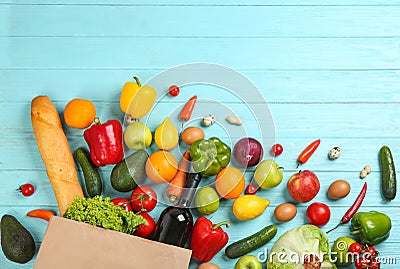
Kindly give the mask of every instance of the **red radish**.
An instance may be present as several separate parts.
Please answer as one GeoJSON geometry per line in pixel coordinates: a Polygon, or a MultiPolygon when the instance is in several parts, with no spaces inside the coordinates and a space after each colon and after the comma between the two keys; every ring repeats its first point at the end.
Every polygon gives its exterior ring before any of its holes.
{"type": "Polygon", "coordinates": [[[239,140],[236,144],[233,151],[234,153],[235,158],[238,163],[243,166],[249,167],[257,165],[262,158],[263,154],[263,149],[261,144],[256,139],[248,137],[239,140]]]}
{"type": "Polygon", "coordinates": [[[292,197],[296,201],[305,203],[310,201],[316,196],[320,189],[320,184],[317,176],[313,172],[308,170],[304,170],[292,175],[287,184],[287,188],[288,192],[292,197]]]}

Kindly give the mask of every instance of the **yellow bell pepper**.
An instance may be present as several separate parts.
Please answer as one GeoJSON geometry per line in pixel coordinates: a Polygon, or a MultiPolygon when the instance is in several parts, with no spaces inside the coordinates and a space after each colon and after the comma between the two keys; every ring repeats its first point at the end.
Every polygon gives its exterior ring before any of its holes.
{"type": "Polygon", "coordinates": [[[131,117],[137,119],[141,118],[147,114],[151,109],[156,99],[157,93],[155,89],[149,86],[145,85],[142,86],[138,78],[134,77],[136,83],[132,82],[128,82],[123,86],[120,99],[120,104],[121,110],[127,114],[131,115],[131,117]]]}
{"type": "Polygon", "coordinates": [[[134,77],[135,82],[130,81],[125,83],[122,89],[120,97],[120,107],[123,112],[126,113],[131,102],[133,98],[141,87],[141,84],[138,78],[136,77],[134,77]]]}

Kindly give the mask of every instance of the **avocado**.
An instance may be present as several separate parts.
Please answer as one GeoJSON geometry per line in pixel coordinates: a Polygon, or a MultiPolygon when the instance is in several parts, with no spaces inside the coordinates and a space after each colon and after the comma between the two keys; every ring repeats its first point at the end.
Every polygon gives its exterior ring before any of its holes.
{"type": "Polygon", "coordinates": [[[143,183],[144,179],[146,178],[145,167],[148,156],[147,152],[144,150],[140,150],[135,152],[120,162],[116,164],[111,173],[111,184],[114,189],[121,192],[127,192],[133,190],[139,184],[143,183]]]}
{"type": "Polygon", "coordinates": [[[32,236],[28,230],[14,217],[6,214],[2,216],[1,223],[1,245],[4,255],[10,260],[17,263],[26,263],[32,259],[35,253],[36,247],[34,240],[32,236]]]}

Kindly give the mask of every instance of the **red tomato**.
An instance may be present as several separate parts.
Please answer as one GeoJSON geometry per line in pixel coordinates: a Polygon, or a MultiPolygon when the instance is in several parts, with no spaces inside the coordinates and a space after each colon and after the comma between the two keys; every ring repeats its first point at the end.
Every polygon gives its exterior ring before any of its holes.
{"type": "Polygon", "coordinates": [[[147,186],[141,186],[136,188],[135,188],[132,193],[130,199],[132,208],[135,212],[144,211],[149,212],[153,210],[156,206],[157,202],[157,195],[155,191],[151,188],[147,186]]]}
{"type": "Polygon", "coordinates": [[[370,268],[369,265],[369,261],[367,259],[363,258],[359,258],[355,261],[355,265],[356,269],[361,269],[370,268]]]}
{"type": "Polygon", "coordinates": [[[153,218],[148,214],[144,212],[141,212],[139,215],[143,217],[146,221],[146,223],[138,226],[136,231],[133,234],[140,237],[147,238],[153,231],[155,226],[155,222],[153,218]]]}
{"type": "Polygon", "coordinates": [[[364,256],[369,259],[373,260],[376,256],[377,257],[379,253],[378,252],[374,247],[370,246],[369,246],[365,248],[364,252],[364,256]]]}
{"type": "Polygon", "coordinates": [[[258,190],[258,187],[257,186],[253,184],[249,184],[246,188],[245,190],[245,194],[250,195],[255,195],[258,190]]]}
{"type": "Polygon", "coordinates": [[[28,183],[29,184],[24,184],[17,189],[17,190],[21,192],[23,196],[30,196],[34,194],[35,189],[33,185],[28,183]]]}
{"type": "Polygon", "coordinates": [[[174,97],[178,96],[180,92],[180,88],[178,86],[174,85],[173,85],[169,87],[169,94],[174,97]]]}
{"type": "Polygon", "coordinates": [[[124,198],[115,198],[111,200],[115,205],[120,206],[126,211],[128,212],[132,211],[132,208],[128,200],[124,198]]]}
{"type": "Polygon", "coordinates": [[[380,267],[380,261],[375,259],[373,260],[369,263],[370,268],[369,266],[368,268],[373,269],[379,269],[380,267]]]}
{"type": "Polygon", "coordinates": [[[329,207],[325,204],[321,203],[312,203],[307,209],[306,215],[309,222],[310,223],[316,226],[322,226],[329,222],[330,216],[330,211],[329,207]]]}
{"type": "Polygon", "coordinates": [[[274,144],[271,149],[271,151],[272,155],[277,156],[281,155],[283,151],[283,148],[281,144],[274,144]]]}
{"type": "Polygon", "coordinates": [[[356,242],[354,243],[352,243],[349,247],[348,252],[356,254],[361,254],[363,247],[360,243],[356,242]]]}

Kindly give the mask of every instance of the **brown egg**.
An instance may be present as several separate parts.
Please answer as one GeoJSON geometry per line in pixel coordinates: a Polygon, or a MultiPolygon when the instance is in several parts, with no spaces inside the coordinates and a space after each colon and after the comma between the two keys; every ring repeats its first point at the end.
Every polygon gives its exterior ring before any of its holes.
{"type": "Polygon", "coordinates": [[[181,137],[183,142],[189,145],[193,144],[196,141],[200,139],[203,139],[205,135],[202,129],[197,127],[191,126],[192,127],[188,127],[182,132],[182,136],[181,137]]]}
{"type": "Polygon", "coordinates": [[[198,269],[219,269],[221,268],[217,265],[213,263],[203,263],[199,265],[198,269]]]}
{"type": "Polygon", "coordinates": [[[336,180],[329,186],[328,193],[329,197],[333,199],[341,199],[347,196],[350,192],[350,185],[347,181],[343,180],[336,180]]]}
{"type": "Polygon", "coordinates": [[[290,203],[283,203],[276,207],[274,213],[275,219],[280,222],[286,222],[291,220],[295,217],[297,213],[297,209],[296,206],[290,203]]]}

